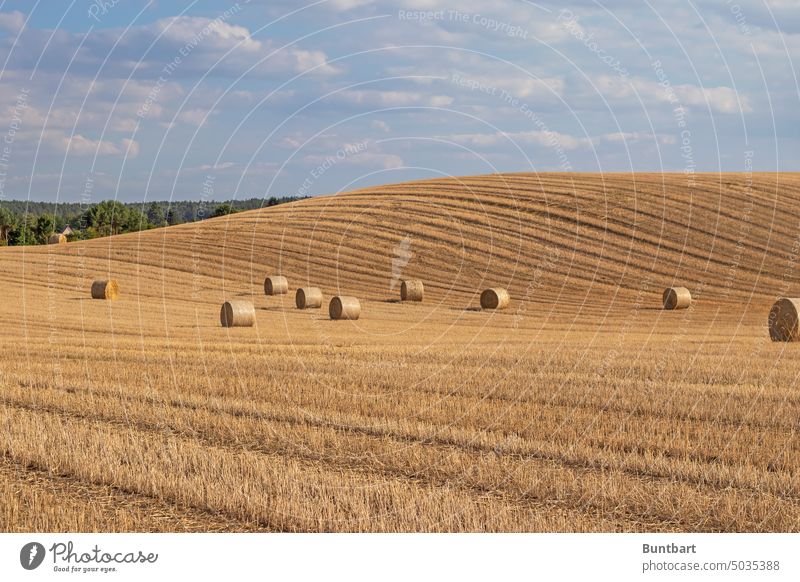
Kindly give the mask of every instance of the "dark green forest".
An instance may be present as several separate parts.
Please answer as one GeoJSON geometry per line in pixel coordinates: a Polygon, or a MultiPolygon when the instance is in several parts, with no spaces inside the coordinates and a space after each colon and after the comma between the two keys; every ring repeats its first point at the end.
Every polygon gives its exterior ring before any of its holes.
{"type": "Polygon", "coordinates": [[[0,246],[12,246],[46,244],[51,235],[62,232],[69,226],[73,232],[67,236],[69,241],[89,239],[191,222],[298,200],[297,197],[272,197],[268,199],[256,198],[220,202],[210,201],[157,201],[146,203],[123,203],[112,199],[93,204],[16,201],[0,201],[0,246]]]}

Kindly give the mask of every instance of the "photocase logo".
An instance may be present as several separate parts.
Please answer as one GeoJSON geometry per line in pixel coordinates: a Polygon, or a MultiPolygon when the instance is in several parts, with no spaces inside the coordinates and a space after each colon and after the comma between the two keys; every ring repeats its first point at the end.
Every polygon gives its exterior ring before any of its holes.
{"type": "Polygon", "coordinates": [[[27,570],[33,570],[39,567],[45,558],[45,549],[43,545],[37,542],[30,542],[23,546],[20,553],[20,562],[23,568],[27,570]]]}

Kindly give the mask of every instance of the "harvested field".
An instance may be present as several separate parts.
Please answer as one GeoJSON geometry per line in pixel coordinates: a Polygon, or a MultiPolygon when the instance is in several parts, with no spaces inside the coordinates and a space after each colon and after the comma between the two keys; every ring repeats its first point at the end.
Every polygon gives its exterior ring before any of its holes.
{"type": "Polygon", "coordinates": [[[799,297],[800,175],[699,175],[691,189],[683,175],[510,174],[434,180],[380,187],[136,234],[61,245],[0,249],[3,288],[0,375],[0,529],[14,531],[794,531],[800,530],[800,344],[771,341],[766,319],[777,296],[799,297]],[[330,321],[326,309],[296,310],[294,290],[312,284],[326,296],[358,296],[363,311],[357,321],[330,321]],[[220,305],[231,299],[255,304],[255,327],[220,327],[220,305]],[[99,278],[114,278],[124,290],[117,301],[93,301],[86,290],[99,278]],[[512,301],[503,311],[479,311],[481,291],[489,287],[507,288],[512,301]],[[678,284],[693,294],[689,309],[664,311],[661,292],[678,284]],[[398,290],[402,279],[424,280],[425,302],[399,303],[398,290]],[[290,282],[288,295],[264,296],[264,275],[280,271],[290,282]]]}

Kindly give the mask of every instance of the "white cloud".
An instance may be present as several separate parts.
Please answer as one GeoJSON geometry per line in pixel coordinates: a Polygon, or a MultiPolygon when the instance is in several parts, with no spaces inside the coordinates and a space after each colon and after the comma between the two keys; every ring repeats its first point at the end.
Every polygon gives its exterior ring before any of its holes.
{"type": "Polygon", "coordinates": [[[126,155],[129,157],[138,157],[140,149],[139,143],[135,140],[124,138],[121,140],[121,144],[127,151],[126,155]]]}
{"type": "Polygon", "coordinates": [[[646,142],[657,142],[662,145],[671,145],[677,143],[677,139],[674,135],[666,134],[654,134],[647,132],[613,132],[602,135],[594,141],[598,142],[602,141],[614,144],[632,144],[646,142]]]}
{"type": "Polygon", "coordinates": [[[285,72],[299,73],[313,70],[318,74],[333,74],[339,71],[327,63],[327,56],[323,51],[302,49],[294,46],[277,48],[271,39],[261,41],[253,38],[248,28],[220,20],[201,17],[179,16],[162,19],[150,25],[142,26],[139,35],[151,37],[164,53],[171,47],[176,55],[182,56],[181,68],[201,68],[204,72],[217,70],[224,73],[239,74],[252,68],[253,74],[285,72]]]}
{"type": "Polygon", "coordinates": [[[180,112],[177,117],[178,121],[193,126],[199,127],[204,125],[215,112],[202,108],[197,108],[193,109],[187,109],[180,112]]]}
{"type": "Polygon", "coordinates": [[[354,90],[348,90],[337,94],[334,99],[353,105],[372,107],[395,107],[412,106],[447,107],[453,103],[453,97],[445,95],[433,95],[421,92],[405,91],[354,90]]]}
{"type": "Polygon", "coordinates": [[[374,0],[330,0],[327,4],[332,8],[339,10],[350,10],[354,8],[365,6],[372,4],[374,0]]]}
{"type": "Polygon", "coordinates": [[[519,145],[532,145],[551,148],[559,147],[564,150],[590,149],[603,143],[614,144],[628,144],[657,141],[662,144],[674,143],[674,136],[663,134],[654,135],[647,132],[615,132],[592,136],[581,137],[550,130],[533,130],[529,131],[509,132],[500,131],[488,133],[454,134],[440,138],[471,147],[494,148],[515,143],[519,145]]]}
{"type": "Polygon", "coordinates": [[[152,25],[152,30],[166,42],[185,46],[193,49],[195,44],[205,51],[213,49],[228,49],[234,47],[238,50],[249,52],[257,52],[263,48],[260,42],[252,38],[250,32],[246,27],[234,25],[219,19],[211,19],[203,17],[181,16],[160,19],[152,25]]]}
{"type": "Polygon", "coordinates": [[[448,81],[465,91],[470,92],[489,94],[499,99],[503,97],[504,93],[515,98],[524,98],[558,96],[562,96],[565,88],[564,78],[558,77],[537,78],[517,71],[509,75],[499,75],[495,72],[491,73],[474,69],[470,72],[457,71],[452,74],[448,81]]]}
{"type": "Polygon", "coordinates": [[[385,169],[395,169],[405,166],[405,162],[400,155],[368,151],[356,156],[347,159],[346,163],[370,167],[379,167],[385,169]]]}
{"type": "Polygon", "coordinates": [[[384,169],[393,169],[402,167],[406,164],[400,155],[385,153],[374,151],[363,151],[358,153],[346,156],[340,159],[334,156],[330,156],[314,154],[308,155],[303,158],[303,162],[310,165],[332,164],[333,165],[346,165],[368,167],[372,168],[377,167],[384,169]]]}
{"type": "Polygon", "coordinates": [[[489,133],[456,134],[440,137],[443,139],[471,147],[495,147],[501,145],[507,145],[512,143],[554,147],[558,146],[566,150],[571,150],[591,146],[594,141],[590,138],[582,138],[553,131],[532,130],[517,132],[504,132],[500,131],[489,133]]]}
{"type": "MultiPolygon", "coordinates": [[[[165,66],[174,66],[165,75],[171,79],[199,73],[228,77],[248,73],[253,77],[311,71],[315,74],[330,75],[340,71],[327,63],[325,51],[293,45],[283,47],[271,38],[255,39],[248,28],[221,19],[196,16],[171,16],[150,23],[127,28],[101,28],[82,33],[60,29],[56,32],[27,28],[15,44],[0,41],[0,58],[10,52],[7,69],[27,70],[36,63],[38,69],[62,72],[69,67],[71,74],[92,77],[102,67],[102,79],[125,78],[132,74],[139,78],[156,79],[165,73],[165,66]]],[[[10,29],[20,25],[21,14],[0,14],[0,28],[10,29]]]]}
{"type": "Polygon", "coordinates": [[[608,97],[619,99],[634,98],[637,93],[648,106],[648,102],[669,103],[676,99],[675,105],[708,107],[721,113],[736,113],[740,111],[747,113],[753,111],[747,96],[738,95],[736,91],[729,87],[722,86],[712,87],[701,87],[689,84],[663,85],[653,80],[638,78],[626,80],[616,76],[603,75],[595,78],[594,84],[598,91],[608,97]]]}
{"type": "Polygon", "coordinates": [[[0,29],[8,32],[14,34],[18,33],[24,26],[25,22],[25,15],[18,11],[14,11],[10,12],[0,12],[0,29]]]}
{"type": "Polygon", "coordinates": [[[77,134],[71,137],[65,134],[61,134],[60,139],[56,140],[56,135],[51,134],[46,141],[53,143],[59,143],[62,151],[81,156],[86,155],[111,156],[124,156],[127,152],[128,157],[136,157],[139,152],[139,145],[136,141],[128,139],[122,139],[118,144],[107,140],[96,140],[77,134]]]}

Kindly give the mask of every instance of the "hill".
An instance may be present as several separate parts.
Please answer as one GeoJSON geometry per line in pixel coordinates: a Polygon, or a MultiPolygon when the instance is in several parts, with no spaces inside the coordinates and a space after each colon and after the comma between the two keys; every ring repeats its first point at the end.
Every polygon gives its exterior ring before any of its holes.
{"type": "Polygon", "coordinates": [[[796,531],[800,522],[799,443],[793,435],[799,410],[797,345],[770,343],[765,318],[776,295],[800,296],[796,264],[800,247],[800,175],[510,174],[429,180],[365,189],[160,229],[56,246],[0,249],[2,350],[0,408],[7,430],[1,435],[0,492],[13,502],[0,515],[4,530],[307,531],[796,531]],[[294,310],[294,288],[320,286],[327,300],[336,293],[362,298],[362,318],[354,322],[329,322],[326,311],[294,310]],[[249,298],[256,304],[256,328],[220,328],[219,305],[228,298],[249,298]],[[663,312],[661,291],[673,283],[689,287],[695,300],[690,310],[663,312]],[[507,287],[513,300],[506,311],[476,310],[482,288],[507,287]],[[87,295],[93,278],[117,278],[123,293],[118,302],[93,301],[87,295]],[[425,303],[412,305],[397,303],[400,278],[424,279],[425,303]],[[264,297],[263,276],[278,273],[289,277],[290,296],[264,297]]]}

